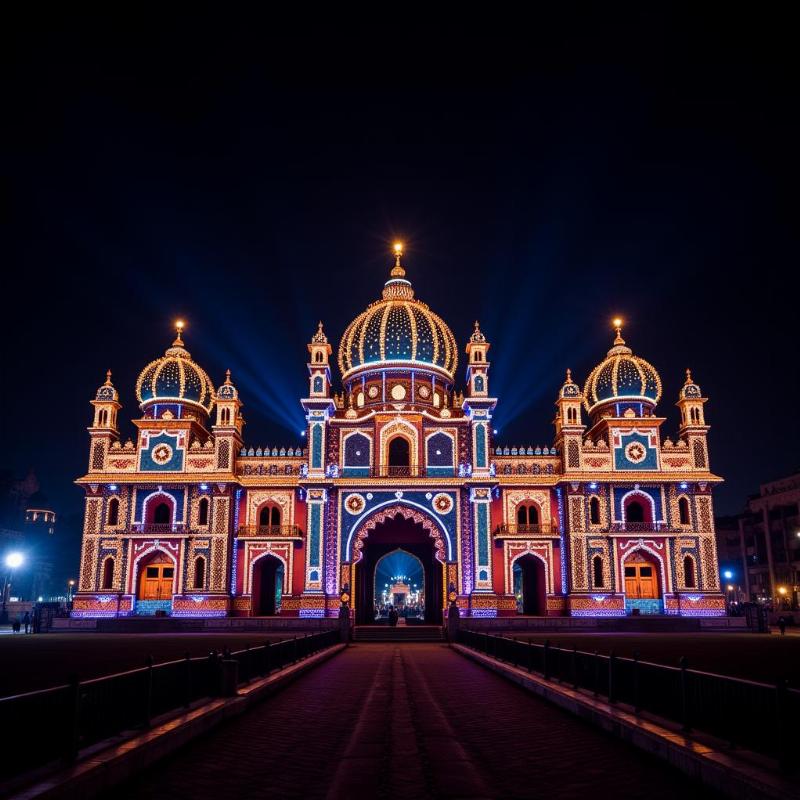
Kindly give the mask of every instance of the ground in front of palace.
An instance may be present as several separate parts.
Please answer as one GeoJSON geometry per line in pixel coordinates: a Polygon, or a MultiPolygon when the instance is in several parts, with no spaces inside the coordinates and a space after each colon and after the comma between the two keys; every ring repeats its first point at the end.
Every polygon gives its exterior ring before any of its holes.
{"type": "MultiPolygon", "coordinates": [[[[670,767],[590,726],[441,645],[423,644],[354,646],[295,681],[290,686],[216,732],[193,743],[126,786],[114,789],[113,798],[180,798],[259,797],[301,798],[547,797],[570,798],[599,797],[632,798],[646,794],[649,799],[695,796],[698,786],[670,767]]],[[[704,788],[704,798],[716,796],[704,788]]]]}

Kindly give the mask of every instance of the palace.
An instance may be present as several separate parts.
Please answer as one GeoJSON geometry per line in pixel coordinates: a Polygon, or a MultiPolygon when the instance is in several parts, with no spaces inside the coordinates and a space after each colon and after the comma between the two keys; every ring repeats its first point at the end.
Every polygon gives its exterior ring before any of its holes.
{"type": "Polygon", "coordinates": [[[676,439],[662,438],[656,407],[662,392],[658,372],[625,344],[618,319],[612,347],[580,388],[568,372],[555,400],[554,439],[550,447],[506,447],[495,442],[492,419],[497,400],[490,391],[489,342],[477,323],[467,342],[463,392],[455,385],[460,349],[447,324],[415,296],[397,245],[394,264],[381,296],[347,326],[337,350],[342,392],[333,392],[332,349],[321,323],[308,344],[308,395],[300,400],[307,420],[305,447],[252,448],[243,441],[243,402],[229,372],[218,389],[184,346],[181,322],[173,345],[141,371],[135,387],[141,411],[136,442],[119,440],[119,395],[109,376],[93,398],[88,473],[77,481],[86,494],[79,584],[72,613],[74,617],[153,616],[336,616],[345,602],[359,624],[380,621],[393,606],[411,620],[439,624],[451,603],[466,617],[516,615],[622,616],[632,614],[711,616],[726,613],[719,583],[711,491],[721,479],[710,472],[703,394],[688,372],[677,401],[682,419],[676,439]]]}

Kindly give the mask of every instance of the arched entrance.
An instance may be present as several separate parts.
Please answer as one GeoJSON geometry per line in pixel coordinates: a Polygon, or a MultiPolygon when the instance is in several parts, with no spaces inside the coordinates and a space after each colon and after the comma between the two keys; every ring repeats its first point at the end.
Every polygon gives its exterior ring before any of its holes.
{"type": "Polygon", "coordinates": [[[423,570],[424,578],[419,588],[424,601],[424,606],[420,620],[428,624],[442,624],[443,612],[444,565],[437,557],[437,542],[422,525],[398,511],[394,517],[388,517],[369,530],[369,534],[360,544],[361,559],[354,563],[354,592],[356,624],[375,624],[380,617],[380,607],[376,608],[376,570],[380,561],[389,554],[401,550],[418,561],[423,570]]]}
{"type": "Polygon", "coordinates": [[[529,553],[517,558],[513,565],[513,571],[514,593],[517,599],[517,611],[522,614],[532,616],[546,616],[546,580],[545,565],[541,559],[529,553]]]}
{"type": "Polygon", "coordinates": [[[174,563],[170,557],[162,551],[157,551],[148,558],[142,561],[139,566],[139,578],[137,596],[138,600],[150,601],[154,600],[163,601],[171,601],[173,594],[173,587],[175,574],[174,563]]]}
{"type": "Polygon", "coordinates": [[[376,622],[387,622],[390,609],[395,609],[401,618],[408,623],[423,621],[425,616],[425,569],[419,558],[403,548],[398,548],[382,556],[375,565],[373,597],[376,622]]]}
{"type": "Polygon", "coordinates": [[[276,616],[280,611],[280,604],[283,591],[284,573],[283,563],[277,557],[267,554],[255,561],[252,568],[252,592],[251,596],[252,612],[253,616],[276,616]]]}

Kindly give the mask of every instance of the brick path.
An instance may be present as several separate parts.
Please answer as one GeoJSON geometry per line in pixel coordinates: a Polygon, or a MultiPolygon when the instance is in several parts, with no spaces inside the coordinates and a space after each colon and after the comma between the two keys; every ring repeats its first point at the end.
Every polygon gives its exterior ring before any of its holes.
{"type": "Polygon", "coordinates": [[[694,795],[698,789],[682,776],[619,741],[613,740],[441,645],[429,644],[353,645],[253,710],[194,744],[114,794],[114,798],[166,798],[182,800],[272,798],[386,798],[408,800],[431,797],[552,798],[671,798],[694,795]]]}

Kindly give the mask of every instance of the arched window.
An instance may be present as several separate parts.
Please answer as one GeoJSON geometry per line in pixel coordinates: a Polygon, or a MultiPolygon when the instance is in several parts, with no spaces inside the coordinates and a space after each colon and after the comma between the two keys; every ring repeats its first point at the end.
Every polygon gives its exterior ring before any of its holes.
{"type": "Polygon", "coordinates": [[[519,505],[517,512],[517,524],[524,526],[534,526],[539,524],[539,512],[538,508],[534,503],[529,505],[519,505]]]}
{"type": "Polygon", "coordinates": [[[277,527],[281,525],[281,510],[276,506],[270,506],[268,505],[261,508],[259,514],[259,527],[263,528],[272,527],[277,527]]]}
{"type": "Polygon", "coordinates": [[[435,408],[439,408],[441,404],[441,398],[438,392],[434,392],[433,397],[433,405],[435,408]]]}
{"type": "Polygon", "coordinates": [[[198,510],[198,525],[208,525],[209,507],[209,501],[207,497],[204,497],[200,499],[198,510]]]}
{"type": "Polygon", "coordinates": [[[315,354],[315,362],[318,363],[322,363],[323,359],[323,355],[321,351],[317,351],[315,354]]]}
{"type": "Polygon", "coordinates": [[[645,513],[643,505],[638,501],[634,500],[627,503],[625,510],[625,521],[628,523],[643,523],[645,520],[645,513]]]}
{"type": "Polygon", "coordinates": [[[408,440],[401,436],[397,436],[390,440],[388,447],[388,461],[390,467],[410,467],[410,448],[408,440]]]}
{"type": "Polygon", "coordinates": [[[153,514],[153,522],[156,524],[170,524],[171,520],[171,508],[167,503],[162,502],[155,506],[153,514]]]}
{"type": "Polygon", "coordinates": [[[107,512],[107,524],[110,526],[116,526],[119,522],[119,500],[115,497],[109,500],[107,512]]]}
{"type": "Polygon", "coordinates": [[[592,558],[593,578],[593,588],[604,588],[603,567],[603,562],[601,556],[597,555],[592,558]]]}
{"type": "Polygon", "coordinates": [[[114,564],[114,557],[109,557],[104,560],[102,569],[101,588],[104,589],[109,589],[113,588],[114,564]]]}
{"type": "Polygon", "coordinates": [[[364,394],[363,392],[359,392],[356,397],[356,405],[360,408],[364,406],[365,400],[364,394]]]}
{"type": "Polygon", "coordinates": [[[108,417],[108,412],[104,409],[99,412],[99,422],[100,426],[106,426],[108,417]]]}
{"type": "Polygon", "coordinates": [[[200,589],[204,588],[205,582],[205,560],[201,555],[195,559],[194,584],[194,589],[200,589]]]}
{"type": "Polygon", "coordinates": [[[280,526],[281,522],[281,513],[279,507],[273,507],[270,511],[270,526],[276,527],[280,526]]]}
{"type": "Polygon", "coordinates": [[[683,562],[684,572],[684,580],[686,588],[696,588],[696,579],[694,565],[694,561],[691,556],[686,555],[683,562]]]}
{"type": "Polygon", "coordinates": [[[269,526],[269,515],[270,509],[266,506],[260,509],[259,516],[259,522],[258,520],[259,527],[265,527],[269,526]]]}
{"type": "Polygon", "coordinates": [[[592,497],[589,504],[590,510],[590,520],[591,524],[600,524],[600,500],[596,497],[592,497]]]}
{"type": "Polygon", "coordinates": [[[679,512],[679,518],[680,524],[685,525],[690,524],[690,513],[689,502],[686,497],[681,497],[678,502],[679,512]]]}

